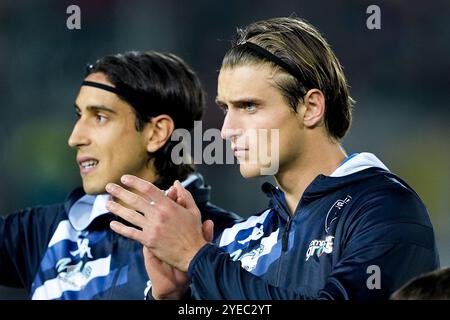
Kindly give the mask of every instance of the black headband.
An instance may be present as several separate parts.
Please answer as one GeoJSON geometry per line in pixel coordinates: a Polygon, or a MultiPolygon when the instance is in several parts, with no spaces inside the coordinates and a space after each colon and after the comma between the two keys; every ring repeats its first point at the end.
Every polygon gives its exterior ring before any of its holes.
{"type": "Polygon", "coordinates": [[[83,81],[81,85],[84,86],[90,86],[102,89],[116,94],[121,96],[126,97],[126,94],[120,90],[115,87],[107,85],[100,83],[89,81],[83,81]]]}
{"type": "Polygon", "coordinates": [[[94,87],[111,92],[120,96],[130,103],[135,107],[139,107],[134,105],[135,103],[142,104],[148,103],[155,100],[154,96],[145,92],[139,92],[131,90],[124,88],[119,88],[104,84],[96,82],[90,81],[83,81],[81,85],[94,87]]]}
{"type": "Polygon", "coordinates": [[[282,68],[294,77],[301,83],[304,85],[308,85],[308,82],[302,73],[298,69],[294,68],[283,60],[264,48],[251,42],[245,42],[237,47],[249,49],[260,56],[272,62],[282,68]]]}
{"type": "Polygon", "coordinates": [[[165,110],[162,103],[159,101],[158,97],[146,92],[140,92],[129,90],[125,88],[119,88],[104,84],[96,82],[90,81],[83,81],[81,85],[84,86],[89,86],[97,88],[111,92],[119,96],[123,99],[129,103],[139,112],[143,111],[144,107],[147,111],[142,113],[146,114],[150,111],[151,112],[150,116],[155,116],[160,114],[167,113],[168,110],[165,110]],[[151,103],[151,108],[147,109],[150,103],[151,103]]]}
{"type": "Polygon", "coordinates": [[[174,121],[176,126],[182,128],[190,128],[193,126],[189,124],[189,119],[183,119],[182,117],[178,117],[174,112],[164,106],[168,104],[163,103],[158,95],[153,95],[147,92],[140,92],[124,89],[126,88],[119,88],[104,84],[96,82],[90,81],[83,81],[81,85],[84,86],[89,86],[97,88],[111,92],[119,96],[132,105],[138,112],[143,114],[147,114],[151,117],[160,115],[161,114],[167,114],[172,117],[174,121]],[[149,104],[151,104],[151,108],[149,108],[149,104]]]}

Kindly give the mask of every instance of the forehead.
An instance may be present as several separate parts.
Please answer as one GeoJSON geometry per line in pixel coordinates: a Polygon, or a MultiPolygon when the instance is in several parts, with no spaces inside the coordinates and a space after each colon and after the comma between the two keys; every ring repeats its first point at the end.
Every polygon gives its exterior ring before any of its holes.
{"type": "MultiPolygon", "coordinates": [[[[89,106],[102,105],[108,106],[113,109],[117,109],[117,111],[131,109],[131,108],[126,102],[119,98],[116,94],[103,89],[90,86],[83,85],[80,89],[79,93],[76,99],[76,105],[82,108],[89,106]]],[[[105,74],[101,73],[94,73],[87,76],[84,80],[87,81],[91,81],[110,86],[114,86],[108,79],[105,74]]]]}
{"type": "Polygon", "coordinates": [[[91,81],[100,83],[112,86],[114,86],[109,80],[105,74],[101,72],[95,72],[90,74],[84,79],[87,81],[91,81]]]}
{"type": "Polygon", "coordinates": [[[220,71],[218,79],[218,100],[222,101],[235,100],[239,100],[240,97],[253,96],[263,99],[271,95],[275,94],[279,91],[275,86],[274,78],[275,70],[270,66],[266,64],[259,64],[257,65],[241,65],[230,67],[223,67],[220,71]]]}

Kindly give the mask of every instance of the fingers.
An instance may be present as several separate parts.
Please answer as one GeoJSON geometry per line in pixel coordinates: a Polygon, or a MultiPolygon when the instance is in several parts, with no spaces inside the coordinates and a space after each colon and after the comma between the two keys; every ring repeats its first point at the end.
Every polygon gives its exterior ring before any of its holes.
{"type": "MultiPolygon", "coordinates": [[[[131,208],[142,213],[146,214],[152,210],[152,206],[150,202],[138,195],[134,193],[129,191],[118,185],[113,183],[108,183],[106,186],[106,191],[114,197],[122,201],[131,208]]],[[[116,214],[116,210],[112,210],[110,211],[116,214]]],[[[117,214],[123,213],[123,211],[118,211],[117,214]]],[[[154,201],[151,197],[150,199],[154,201]]],[[[114,208],[115,209],[118,207],[114,208]]]]}
{"type": "Polygon", "coordinates": [[[139,242],[144,245],[142,237],[142,231],[140,231],[132,227],[125,226],[125,225],[117,221],[111,221],[110,224],[111,229],[117,233],[125,237],[139,242]]]}
{"type": "Polygon", "coordinates": [[[118,216],[136,226],[142,229],[146,221],[144,216],[134,210],[133,210],[126,208],[119,204],[113,201],[108,201],[106,205],[106,208],[112,213],[118,216]]]}
{"type": "Polygon", "coordinates": [[[206,241],[210,242],[213,240],[214,234],[214,224],[212,220],[205,220],[207,221],[203,222],[202,227],[203,235],[206,241]]]}
{"type": "Polygon", "coordinates": [[[148,198],[156,202],[157,202],[165,198],[164,192],[151,183],[147,181],[131,175],[123,175],[121,178],[121,182],[128,187],[130,187],[136,190],[140,193],[144,195],[148,198]]]}
{"type": "Polygon", "coordinates": [[[177,192],[176,187],[175,189],[172,185],[166,192],[166,196],[172,200],[176,202],[177,200],[177,192]]]}
{"type": "Polygon", "coordinates": [[[185,189],[177,179],[173,185],[177,191],[177,195],[178,195],[177,199],[177,203],[178,203],[195,214],[200,216],[200,212],[190,192],[185,189]]]}

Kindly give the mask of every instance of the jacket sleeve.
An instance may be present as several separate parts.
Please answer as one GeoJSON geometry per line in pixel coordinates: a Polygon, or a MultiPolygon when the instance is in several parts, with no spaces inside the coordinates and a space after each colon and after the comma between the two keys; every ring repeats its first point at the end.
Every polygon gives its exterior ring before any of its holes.
{"type": "Polygon", "coordinates": [[[240,266],[240,262],[232,260],[228,254],[214,244],[206,244],[196,255],[189,265],[188,276],[192,283],[193,289],[198,299],[215,300],[260,300],[283,299],[314,299],[315,297],[312,292],[302,289],[296,292],[270,285],[264,280],[248,272],[240,266]]]}
{"type": "Polygon", "coordinates": [[[46,248],[54,229],[56,219],[61,208],[58,204],[53,206],[47,206],[28,208],[9,215],[6,218],[0,217],[0,284],[7,286],[21,288],[30,289],[33,277],[40,263],[40,259],[46,248]]]}
{"type": "MultiPolygon", "coordinates": [[[[284,299],[388,299],[390,294],[410,279],[423,273],[433,270],[439,266],[433,231],[425,208],[419,199],[410,192],[401,191],[387,196],[385,192],[373,197],[358,208],[352,217],[342,223],[347,225],[343,228],[346,234],[342,237],[341,254],[327,278],[324,287],[316,293],[308,287],[301,287],[292,290],[272,285],[241,268],[239,261],[233,261],[228,254],[215,245],[207,244],[194,257],[189,267],[188,273],[199,299],[232,299],[236,300],[247,299],[255,300],[284,299]]],[[[295,272],[294,265],[291,272],[295,272]]]]}

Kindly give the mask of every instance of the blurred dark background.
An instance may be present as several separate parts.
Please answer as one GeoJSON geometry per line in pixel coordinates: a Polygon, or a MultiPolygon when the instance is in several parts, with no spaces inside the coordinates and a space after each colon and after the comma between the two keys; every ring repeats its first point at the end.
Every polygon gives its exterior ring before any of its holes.
{"type": "MultiPolygon", "coordinates": [[[[348,153],[367,151],[375,153],[392,170],[414,187],[428,207],[435,229],[440,251],[442,265],[450,265],[450,222],[448,213],[450,205],[450,128],[448,124],[450,117],[450,1],[436,1],[308,1],[304,0],[286,1],[195,1],[155,0],[150,1],[86,0],[81,1],[49,0],[1,0],[0,5],[0,198],[0,215],[6,215],[22,207],[63,201],[68,192],[80,183],[74,152],[66,144],[75,120],[73,104],[87,63],[107,54],[133,50],[156,50],[175,53],[185,59],[198,73],[208,94],[206,116],[202,128],[220,128],[223,116],[214,104],[218,68],[237,26],[244,26],[255,20],[294,14],[306,19],[318,28],[331,44],[344,67],[356,103],[353,125],[343,144],[348,153]],[[381,9],[381,30],[370,30],[366,27],[367,7],[376,3],[381,9]],[[66,8],[73,3],[81,8],[81,30],[68,30],[66,8]]],[[[264,208],[267,203],[259,188],[262,179],[243,180],[236,165],[199,165],[199,170],[213,187],[213,202],[246,216],[264,208]]],[[[0,288],[0,299],[21,299],[25,297],[23,290],[0,288]]]]}

